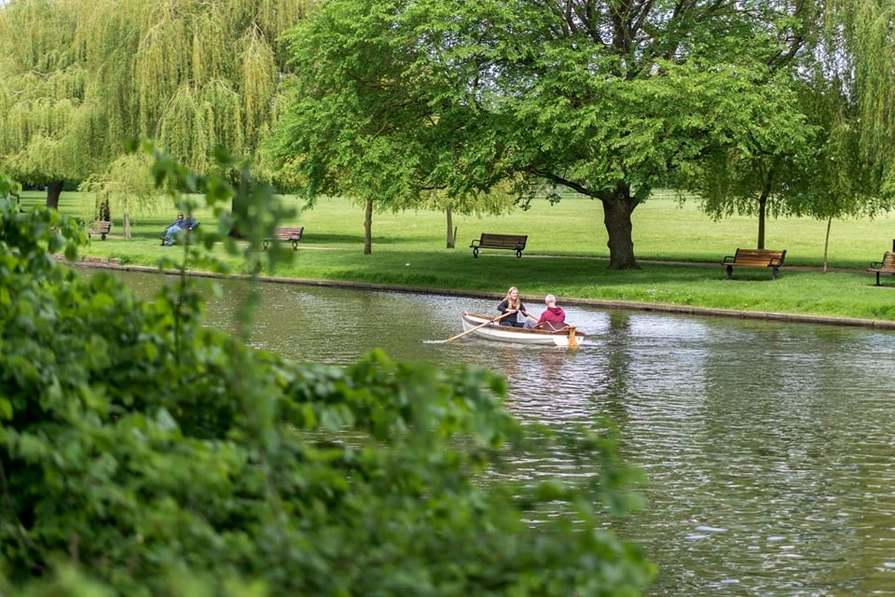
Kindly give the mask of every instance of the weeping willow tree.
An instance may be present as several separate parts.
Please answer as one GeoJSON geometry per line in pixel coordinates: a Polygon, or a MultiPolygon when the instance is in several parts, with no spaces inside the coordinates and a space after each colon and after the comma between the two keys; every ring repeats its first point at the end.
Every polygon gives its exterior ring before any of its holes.
{"type": "Polygon", "coordinates": [[[103,126],[92,85],[91,76],[74,44],[79,16],[85,4],[80,0],[29,0],[11,2],[0,7],[0,167],[28,185],[47,187],[47,205],[56,208],[64,183],[79,180],[101,162],[106,152],[103,141],[103,126]]]}
{"type": "Polygon", "coordinates": [[[119,98],[108,104],[107,120],[114,137],[117,131],[130,131],[130,135],[116,134],[115,142],[121,144],[129,135],[154,138],[177,159],[198,172],[213,170],[212,149],[223,145],[231,154],[249,159],[260,176],[270,180],[276,174],[260,154],[276,116],[277,100],[286,67],[286,55],[278,39],[281,33],[301,20],[308,6],[307,0],[223,0],[211,3],[199,0],[164,0],[156,3],[139,0],[101,0],[83,24],[81,42],[89,62],[103,76],[102,85],[109,97],[119,98]]]}
{"type": "Polygon", "coordinates": [[[458,230],[453,218],[456,214],[480,216],[484,214],[497,215],[508,213],[512,210],[516,202],[509,186],[497,187],[486,192],[473,192],[461,195],[454,195],[444,192],[432,192],[424,206],[443,211],[445,215],[446,232],[445,243],[447,249],[455,249],[458,230]]]}
{"type": "Polygon", "coordinates": [[[91,174],[102,174],[125,152],[128,141],[138,135],[157,139],[175,158],[201,173],[214,168],[210,155],[215,146],[225,146],[230,153],[253,161],[267,179],[275,175],[272,162],[259,157],[264,140],[270,135],[287,60],[278,36],[304,16],[309,0],[160,0],[16,0],[0,9],[0,161],[19,178],[34,184],[53,183],[61,190],[61,181],[82,180],[91,174]]]}
{"type": "Polygon", "coordinates": [[[895,4],[890,0],[829,0],[827,18],[826,41],[831,71],[843,81],[850,99],[854,102],[857,115],[853,125],[858,136],[860,156],[869,166],[867,173],[887,195],[895,195],[895,4]]]}
{"type": "Polygon", "coordinates": [[[121,213],[124,239],[131,240],[131,227],[134,216],[157,213],[162,202],[167,196],[159,194],[153,178],[150,173],[150,160],[144,153],[124,155],[113,161],[104,172],[90,176],[78,187],[81,191],[95,193],[95,212],[101,212],[105,209],[111,209],[121,213]]]}

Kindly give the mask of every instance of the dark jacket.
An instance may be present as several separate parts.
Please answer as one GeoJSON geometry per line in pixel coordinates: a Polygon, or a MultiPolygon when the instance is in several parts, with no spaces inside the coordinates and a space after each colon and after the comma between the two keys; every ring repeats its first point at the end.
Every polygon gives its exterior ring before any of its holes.
{"type": "MultiPolygon", "coordinates": [[[[517,322],[518,314],[516,316],[510,315],[499,321],[500,325],[505,325],[517,327],[523,327],[524,323],[517,322]]],[[[504,299],[497,307],[497,310],[502,314],[506,313],[509,309],[509,305],[508,300],[504,299]]],[[[527,315],[527,311],[523,303],[520,300],[518,312],[527,315]]]]}

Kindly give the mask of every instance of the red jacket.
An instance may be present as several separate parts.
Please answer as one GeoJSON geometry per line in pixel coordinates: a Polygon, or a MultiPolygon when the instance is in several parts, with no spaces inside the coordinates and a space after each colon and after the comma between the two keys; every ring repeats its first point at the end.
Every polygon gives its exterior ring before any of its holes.
{"type": "Polygon", "coordinates": [[[547,329],[559,329],[565,326],[565,313],[561,307],[548,307],[546,311],[544,311],[539,320],[538,324],[547,329]]]}

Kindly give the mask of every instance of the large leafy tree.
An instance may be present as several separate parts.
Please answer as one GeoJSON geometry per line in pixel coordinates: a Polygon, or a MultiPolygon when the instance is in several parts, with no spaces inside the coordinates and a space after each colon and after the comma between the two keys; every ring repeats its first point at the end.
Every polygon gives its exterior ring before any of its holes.
{"type": "Polygon", "coordinates": [[[788,32],[781,46],[790,49],[768,56],[768,70],[775,73],[774,79],[790,89],[791,114],[801,115],[777,130],[784,136],[768,144],[767,131],[749,137],[746,142],[728,147],[717,160],[710,160],[696,187],[703,195],[708,212],[718,216],[734,213],[758,214],[758,248],[765,247],[765,215],[807,215],[828,220],[823,262],[826,269],[830,227],[834,218],[873,214],[892,207],[895,189],[891,155],[895,152],[895,85],[892,70],[895,65],[895,12],[891,3],[874,0],[813,2],[801,0],[794,5],[793,18],[780,21],[779,31],[788,32]]]}
{"type": "MultiPolygon", "coordinates": [[[[61,181],[82,179],[89,174],[100,174],[124,154],[129,139],[142,136],[157,139],[179,160],[202,173],[214,167],[211,151],[219,145],[264,165],[258,154],[276,116],[277,96],[284,76],[285,52],[277,37],[301,19],[309,3],[304,0],[224,0],[216,3],[199,0],[16,0],[0,9],[0,163],[25,181],[43,184],[52,180],[61,191],[61,181]]],[[[274,171],[261,172],[261,176],[274,177],[274,171]]]]}
{"type": "MultiPolygon", "coordinates": [[[[299,83],[288,114],[287,149],[306,157],[301,167],[323,188],[381,194],[377,187],[343,183],[382,175],[381,164],[400,164],[401,181],[389,176],[392,200],[434,187],[456,194],[487,189],[510,179],[522,195],[549,182],[602,201],[612,268],[637,267],[633,247],[631,214],[655,186],[688,179],[708,153],[743,139],[756,130],[789,122],[772,116],[789,107],[767,84],[767,56],[780,49],[773,23],[764,18],[770,6],[787,5],[769,0],[733,1],[612,0],[526,0],[470,2],[455,0],[333,0],[294,32],[292,49],[299,83]],[[372,159],[370,145],[379,150],[372,159]]],[[[773,139],[787,138],[783,132],[773,131],[773,139]]]]}
{"type": "Polygon", "coordinates": [[[98,165],[106,154],[100,108],[91,89],[91,76],[75,45],[77,23],[85,7],[79,0],[29,0],[0,5],[0,167],[15,175],[23,183],[47,187],[47,206],[56,207],[65,182],[77,182],[98,165]]]}
{"type": "MultiPolygon", "coordinates": [[[[807,215],[828,221],[825,257],[831,219],[851,215],[872,215],[892,203],[882,187],[885,178],[877,155],[878,143],[873,151],[867,151],[865,119],[878,124],[879,111],[865,109],[863,95],[877,93],[880,81],[868,86],[868,81],[861,82],[861,48],[868,44],[852,44],[844,33],[857,25],[851,10],[840,16],[837,6],[824,7],[824,3],[801,0],[792,6],[792,18],[787,17],[787,11],[770,13],[769,18],[778,22],[783,37],[778,50],[767,56],[768,84],[775,88],[775,105],[781,108],[768,115],[776,120],[776,126],[763,126],[737,143],[724,148],[705,163],[701,175],[690,180],[701,194],[707,211],[718,217],[734,213],[758,215],[757,248],[765,248],[766,217],[785,214],[807,215]]],[[[883,48],[875,48],[872,62],[876,63],[883,48]]]]}

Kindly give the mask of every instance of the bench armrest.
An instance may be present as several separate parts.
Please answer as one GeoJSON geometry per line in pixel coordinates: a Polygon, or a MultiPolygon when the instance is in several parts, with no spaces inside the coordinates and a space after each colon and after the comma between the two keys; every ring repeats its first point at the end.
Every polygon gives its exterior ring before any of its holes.
{"type": "Polygon", "coordinates": [[[475,239],[471,241],[470,248],[476,248],[480,242],[480,239],[475,239]]]}
{"type": "Polygon", "coordinates": [[[870,266],[868,267],[873,268],[878,268],[876,269],[882,268],[882,262],[871,262],[870,266]]]}
{"type": "Polygon", "coordinates": [[[733,263],[735,259],[735,257],[733,256],[725,256],[722,262],[722,264],[731,263],[733,263]]]}
{"type": "Polygon", "coordinates": [[[782,266],[782,261],[778,258],[771,258],[769,261],[769,267],[778,267],[782,266]]]}

